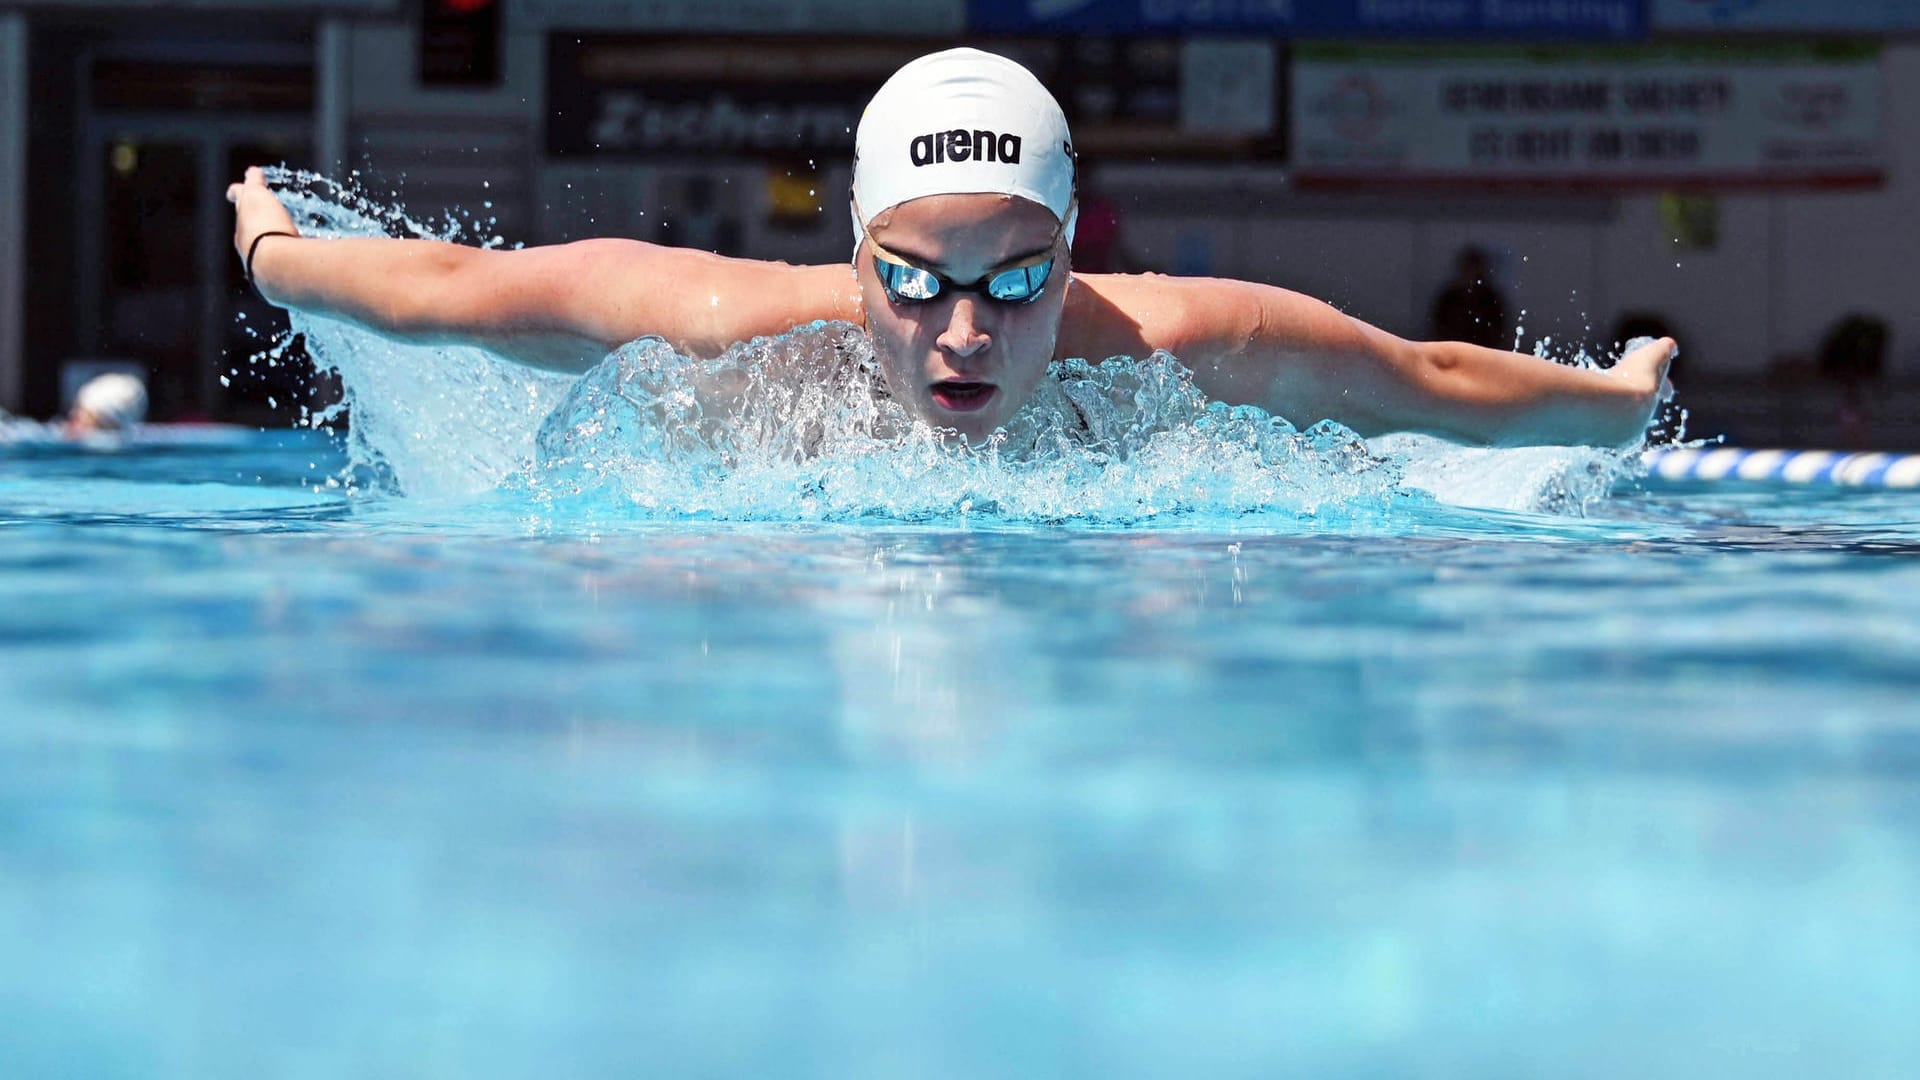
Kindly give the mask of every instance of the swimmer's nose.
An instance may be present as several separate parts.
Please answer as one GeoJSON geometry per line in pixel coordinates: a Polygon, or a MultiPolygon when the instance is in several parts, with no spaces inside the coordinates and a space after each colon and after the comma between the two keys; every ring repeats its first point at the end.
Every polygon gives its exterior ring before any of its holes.
{"type": "Polygon", "coordinates": [[[956,357],[971,357],[988,349],[992,338],[975,323],[975,301],[970,297],[962,297],[957,299],[954,303],[947,327],[937,340],[937,344],[945,351],[956,357]]]}

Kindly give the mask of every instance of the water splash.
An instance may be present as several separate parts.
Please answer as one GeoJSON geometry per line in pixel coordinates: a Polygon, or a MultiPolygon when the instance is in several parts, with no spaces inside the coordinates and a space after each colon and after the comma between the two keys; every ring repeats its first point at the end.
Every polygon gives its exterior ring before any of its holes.
{"type": "MultiPolygon", "coordinates": [[[[345,410],[352,414],[347,446],[353,487],[432,497],[460,497],[491,491],[532,458],[534,432],[573,382],[573,377],[526,368],[474,347],[402,345],[340,321],[295,312],[291,321],[317,366],[337,372],[344,391],[340,405],[311,419],[316,426],[345,410]]],[[[312,173],[275,168],[266,174],[303,234],[332,237],[392,236],[461,242],[469,225],[452,216],[431,224],[409,217],[396,203],[312,173]]]]}
{"type": "MultiPolygon", "coordinates": [[[[1271,513],[1293,518],[1376,517],[1428,500],[1529,511],[1582,513],[1628,471],[1633,455],[1581,448],[1474,449],[1408,436],[1367,442],[1329,421],[1303,431],[1259,409],[1207,400],[1174,356],[1058,361],[1030,403],[995,437],[977,448],[919,422],[888,395],[864,333],[850,324],[818,323],[739,345],[715,360],[690,360],[656,337],[630,342],[579,378],[526,369],[476,348],[397,344],[336,320],[295,313],[292,326],[318,365],[337,371],[351,415],[349,486],[426,498],[469,498],[489,492],[535,513],[566,519],[874,520],[1116,524],[1271,513]]],[[[423,224],[386,200],[314,175],[279,169],[268,174],[305,234],[328,236],[402,236],[461,241],[467,228],[456,217],[423,224]]]]}
{"type": "Polygon", "coordinates": [[[977,448],[916,421],[887,395],[869,344],[859,327],[818,322],[780,336],[755,339],[712,361],[688,361],[657,339],[643,339],[617,351],[582,378],[541,429],[538,459],[523,481],[530,494],[554,504],[630,506],[643,515],[799,520],[988,518],[1024,522],[1133,523],[1169,515],[1383,511],[1406,496],[1397,461],[1374,453],[1352,432],[1331,423],[1303,432],[1261,410],[1209,402],[1192,384],[1190,372],[1163,352],[1147,360],[1059,361],[1032,400],[1003,431],[977,448]]]}

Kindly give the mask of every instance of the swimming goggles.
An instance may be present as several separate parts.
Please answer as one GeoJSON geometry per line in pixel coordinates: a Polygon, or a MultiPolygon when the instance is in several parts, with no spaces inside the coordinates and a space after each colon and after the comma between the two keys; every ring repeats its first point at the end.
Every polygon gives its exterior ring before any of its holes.
{"type": "Polygon", "coordinates": [[[995,272],[970,284],[962,284],[930,270],[907,264],[869,239],[873,249],[873,265],[884,291],[893,303],[914,304],[928,302],[947,292],[980,294],[994,301],[1011,304],[1029,303],[1039,298],[1049,280],[1055,259],[1051,250],[1030,260],[995,272]]]}
{"type": "Polygon", "coordinates": [[[971,283],[962,284],[928,269],[911,265],[903,257],[887,251],[868,235],[867,239],[872,251],[875,272],[888,298],[896,304],[918,304],[931,301],[948,292],[977,294],[997,302],[1009,304],[1027,304],[1039,298],[1050,279],[1063,226],[1057,224],[1044,252],[1003,268],[971,283]]]}

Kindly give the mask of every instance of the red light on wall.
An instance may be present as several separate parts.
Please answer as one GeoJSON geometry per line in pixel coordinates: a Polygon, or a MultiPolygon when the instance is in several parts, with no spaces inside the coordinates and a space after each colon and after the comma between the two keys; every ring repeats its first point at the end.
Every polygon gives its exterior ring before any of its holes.
{"type": "Polygon", "coordinates": [[[500,79],[499,47],[501,18],[499,0],[423,0],[419,31],[420,53],[420,81],[426,85],[485,87],[497,85],[500,79]]]}

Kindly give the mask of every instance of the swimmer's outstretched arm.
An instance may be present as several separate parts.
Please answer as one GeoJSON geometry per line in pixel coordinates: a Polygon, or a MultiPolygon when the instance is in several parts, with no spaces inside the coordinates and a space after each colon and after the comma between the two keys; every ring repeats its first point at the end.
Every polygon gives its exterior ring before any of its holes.
{"type": "Polygon", "coordinates": [[[259,236],[271,232],[298,233],[294,221],[255,167],[226,193],[236,208],[235,250],[242,259],[252,250],[254,283],[261,295],[276,306],[343,319],[388,337],[413,343],[474,345],[530,366],[569,372],[583,371],[613,349],[640,336],[657,335],[688,355],[711,356],[755,335],[779,333],[815,319],[851,318],[858,300],[851,273],[844,266],[804,267],[736,259],[628,240],[606,239],[509,251],[482,249],[435,241],[385,238],[322,239],[294,236],[259,236]]]}
{"type": "Polygon", "coordinates": [[[1139,324],[1146,344],[1168,348],[1193,368],[1199,388],[1220,400],[1260,405],[1303,426],[1329,417],[1366,435],[1411,431],[1482,445],[1625,445],[1641,439],[1657,406],[1671,391],[1664,379],[1677,345],[1666,338],[1631,352],[1609,371],[1583,370],[1516,353],[1455,342],[1413,342],[1399,338],[1304,295],[1271,286],[1214,279],[1147,278],[1094,278],[1126,309],[1150,313],[1139,324]]]}

